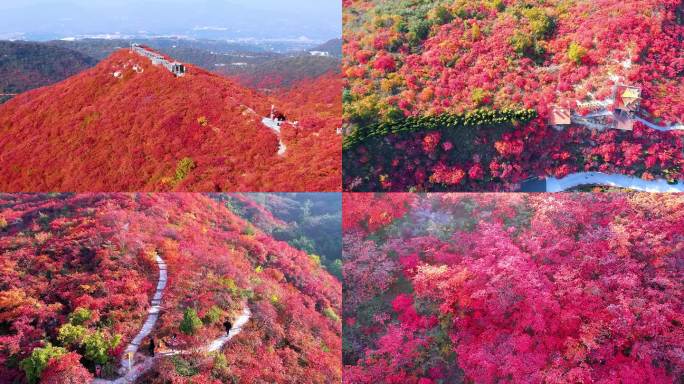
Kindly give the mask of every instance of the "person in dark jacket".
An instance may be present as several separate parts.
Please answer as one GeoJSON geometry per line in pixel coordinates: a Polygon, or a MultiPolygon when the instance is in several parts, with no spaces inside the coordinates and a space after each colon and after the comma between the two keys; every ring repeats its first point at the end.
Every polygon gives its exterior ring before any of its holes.
{"type": "Polygon", "coordinates": [[[229,319],[224,322],[224,327],[226,331],[227,334],[229,334],[232,328],[232,324],[229,319]]]}
{"type": "Polygon", "coordinates": [[[274,114],[274,120],[282,122],[286,120],[286,116],[282,113],[277,111],[274,114]]]}
{"type": "Polygon", "coordinates": [[[149,344],[148,346],[148,350],[151,356],[154,356],[155,354],[155,343],[153,338],[150,338],[149,344]]]}

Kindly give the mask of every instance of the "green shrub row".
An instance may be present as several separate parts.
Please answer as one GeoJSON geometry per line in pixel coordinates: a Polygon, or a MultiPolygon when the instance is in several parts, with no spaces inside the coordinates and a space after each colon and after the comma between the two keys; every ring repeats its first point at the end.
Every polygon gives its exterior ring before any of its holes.
{"type": "Polygon", "coordinates": [[[520,110],[506,109],[496,110],[479,109],[463,114],[444,114],[437,116],[423,116],[409,117],[397,122],[382,122],[359,128],[344,138],[343,150],[348,150],[373,137],[380,137],[392,134],[397,134],[444,129],[458,129],[484,126],[495,127],[513,125],[517,123],[525,124],[537,117],[537,111],[530,109],[520,110]]]}

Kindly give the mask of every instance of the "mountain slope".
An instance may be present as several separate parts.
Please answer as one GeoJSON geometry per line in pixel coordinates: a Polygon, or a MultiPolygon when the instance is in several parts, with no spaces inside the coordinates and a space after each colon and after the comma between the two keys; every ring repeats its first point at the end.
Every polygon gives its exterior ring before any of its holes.
{"type": "MultiPolygon", "coordinates": [[[[287,144],[290,154],[281,162],[274,166],[273,171],[280,173],[290,173],[290,177],[305,180],[310,180],[311,185],[324,185],[320,180],[331,181],[329,189],[319,189],[309,188],[304,191],[328,191],[341,189],[341,171],[342,166],[341,149],[341,136],[336,132],[342,125],[342,78],[339,74],[329,73],[318,78],[305,80],[296,83],[290,88],[277,91],[271,96],[284,111],[289,111],[288,119],[297,121],[299,125],[284,124],[281,130],[281,139],[287,144]],[[311,164],[313,169],[298,166],[298,164],[311,164]]],[[[298,191],[290,189],[280,189],[279,191],[298,191]]]]}
{"type": "MultiPolygon", "coordinates": [[[[52,84],[95,65],[95,60],[71,49],[49,46],[41,43],[0,41],[0,94],[16,94],[31,89],[52,84]]],[[[6,101],[9,97],[0,95],[0,102],[6,101]]]]}
{"type": "Polygon", "coordinates": [[[227,200],[226,205],[234,212],[276,239],[286,242],[296,248],[317,256],[319,261],[329,272],[342,281],[341,270],[342,265],[340,252],[341,246],[341,238],[332,235],[338,232],[341,219],[341,195],[332,193],[251,193],[247,194],[216,194],[216,199],[227,200]]]}
{"type": "MultiPolygon", "coordinates": [[[[229,80],[190,65],[186,76],[177,78],[162,67],[153,66],[149,60],[127,50],[120,50],[93,68],[53,86],[22,94],[0,108],[1,186],[3,191],[95,191],[198,190],[203,191],[234,190],[339,190],[340,170],[322,162],[296,163],[287,162],[290,157],[307,156],[301,151],[313,153],[333,144],[315,139],[315,144],[307,148],[292,146],[283,158],[278,155],[278,137],[260,121],[269,112],[272,101],[229,80]],[[290,171],[302,177],[295,178],[274,168],[287,163],[290,171]],[[121,78],[113,76],[119,71],[121,78]]],[[[314,128],[305,132],[306,137],[320,132],[314,128]]],[[[313,116],[319,111],[307,111],[313,116]]],[[[287,116],[289,110],[280,108],[287,116]]]]}
{"type": "MultiPolygon", "coordinates": [[[[25,377],[19,363],[36,351],[48,350],[47,343],[76,354],[76,365],[95,373],[96,364],[102,366],[103,377],[113,378],[124,348],[143,325],[158,276],[155,258],[162,257],[168,267],[168,278],[158,318],[151,332],[160,353],[165,348],[188,350],[204,346],[224,333],[223,321],[237,317],[246,305],[251,311],[251,317],[240,333],[229,342],[218,355],[196,354],[159,358],[152,369],[142,380],[147,383],[178,382],[192,377],[193,382],[284,382],[328,383],[341,381],[341,324],[337,316],[341,310],[341,284],[305,253],[274,239],[204,194],[122,194],[0,195],[0,254],[0,301],[0,377],[11,381],[25,377]]],[[[145,338],[136,360],[145,357],[148,342],[145,338]]]]}

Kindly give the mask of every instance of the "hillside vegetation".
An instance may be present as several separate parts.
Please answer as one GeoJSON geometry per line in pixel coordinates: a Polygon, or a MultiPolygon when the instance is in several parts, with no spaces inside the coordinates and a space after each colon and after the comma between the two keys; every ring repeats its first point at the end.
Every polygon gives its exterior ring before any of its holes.
{"type": "MultiPolygon", "coordinates": [[[[17,94],[35,88],[53,84],[95,65],[96,60],[70,49],[49,46],[41,43],[23,42],[0,41],[0,94],[17,94]]],[[[7,101],[11,96],[0,96],[0,103],[7,101]]]]}
{"type": "Polygon", "coordinates": [[[241,194],[217,195],[221,200],[228,199],[226,205],[232,210],[278,240],[285,241],[292,246],[315,256],[320,264],[341,281],[341,238],[335,235],[339,232],[341,217],[341,195],[328,193],[259,193],[246,195],[241,194]]]}
{"type": "Polygon", "coordinates": [[[64,194],[42,195],[17,194],[0,196],[0,341],[0,376],[3,382],[73,382],[68,380],[88,381],[100,366],[104,377],[114,378],[123,350],[142,326],[154,292],[158,273],[155,258],[160,255],[168,266],[168,282],[161,302],[162,310],[151,334],[158,346],[186,350],[202,347],[225,332],[222,322],[236,317],[247,305],[253,314],[240,333],[218,353],[208,354],[201,352],[157,359],[142,381],[148,383],[188,382],[203,383],[262,382],[332,383],[341,381],[341,323],[337,317],[341,310],[341,284],[317,263],[314,257],[273,238],[208,196],[199,194],[162,194],[64,194]]]}
{"type": "Polygon", "coordinates": [[[228,66],[215,68],[215,72],[234,78],[240,83],[250,88],[262,90],[270,90],[287,88],[299,82],[316,78],[328,74],[340,75],[341,63],[339,59],[334,57],[327,57],[313,56],[305,54],[291,56],[280,57],[242,66],[228,66]]]}
{"type": "Polygon", "coordinates": [[[344,383],[432,384],[445,383],[632,383],[653,384],[680,383],[684,378],[684,359],[679,351],[684,347],[682,277],[682,212],[684,201],[679,195],[606,193],[524,194],[382,194],[353,193],[344,195],[343,239],[344,283],[343,339],[344,383]]]}
{"type": "Polygon", "coordinates": [[[577,108],[577,102],[609,99],[615,81],[642,88],[641,114],[662,125],[684,121],[684,81],[682,6],[679,0],[581,1],[493,0],[458,1],[390,0],[345,0],[344,19],[345,30],[343,71],[347,81],[344,97],[344,113],[349,131],[365,137],[365,130],[378,124],[398,125],[409,116],[457,115],[481,109],[535,110],[539,118],[505,131],[492,130],[486,121],[477,132],[455,134],[447,126],[436,133],[408,133],[390,135],[382,140],[372,140],[345,153],[345,188],[351,190],[513,190],[528,176],[563,176],[574,171],[593,170],[634,175],[646,178],[681,179],[682,146],[680,133],[657,132],[637,122],[633,132],[599,131],[573,125],[558,133],[546,124],[553,105],[577,108]],[[458,180],[458,183],[443,183],[443,179],[458,180]],[[447,168],[450,177],[439,176],[447,168]]]}
{"type": "Polygon", "coordinates": [[[3,191],[161,191],[169,190],[206,191],[339,190],[341,171],[340,156],[341,138],[335,133],[341,122],[340,80],[329,76],[309,81],[286,94],[287,99],[269,98],[238,85],[232,81],[190,65],[186,77],[176,78],[163,68],[154,66],[146,59],[127,50],[121,50],[91,69],[54,86],[25,93],[0,107],[0,185],[3,191]],[[298,126],[282,127],[282,140],[288,149],[284,156],[278,156],[278,136],[261,123],[261,118],[268,115],[272,103],[292,121],[300,121],[298,126]]]}

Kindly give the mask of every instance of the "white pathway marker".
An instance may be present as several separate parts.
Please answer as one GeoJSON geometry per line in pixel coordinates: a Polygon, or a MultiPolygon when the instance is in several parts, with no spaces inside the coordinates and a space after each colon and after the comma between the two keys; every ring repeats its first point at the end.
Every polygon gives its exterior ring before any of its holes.
{"type": "Polygon", "coordinates": [[[613,174],[608,174],[597,172],[582,172],[568,175],[562,179],[550,178],[546,178],[546,192],[559,192],[583,185],[593,185],[591,184],[631,189],[636,191],[665,193],[666,192],[684,192],[684,184],[680,183],[676,184],[669,184],[666,180],[658,179],[651,181],[644,180],[640,178],[632,176],[613,174]]]}

